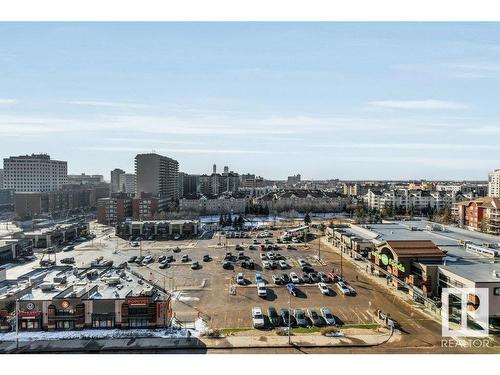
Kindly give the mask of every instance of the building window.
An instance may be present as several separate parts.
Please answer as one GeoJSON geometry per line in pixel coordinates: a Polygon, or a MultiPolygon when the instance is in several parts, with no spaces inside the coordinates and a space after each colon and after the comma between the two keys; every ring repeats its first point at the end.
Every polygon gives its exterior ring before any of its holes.
{"type": "Polygon", "coordinates": [[[494,288],[493,294],[496,296],[500,296],[500,287],[495,287],[497,288],[494,288]]]}

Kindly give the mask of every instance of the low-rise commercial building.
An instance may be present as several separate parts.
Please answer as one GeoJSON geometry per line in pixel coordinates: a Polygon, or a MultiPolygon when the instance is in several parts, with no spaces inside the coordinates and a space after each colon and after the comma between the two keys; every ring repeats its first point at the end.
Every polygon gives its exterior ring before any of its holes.
{"type": "Polygon", "coordinates": [[[111,268],[103,267],[83,268],[63,267],[59,266],[45,269],[37,269],[15,280],[0,280],[0,328],[6,330],[14,328],[10,317],[17,317],[19,331],[56,330],[76,330],[88,328],[99,329],[119,328],[124,329],[169,327],[172,316],[170,295],[125,268],[111,268]]]}
{"type": "Polygon", "coordinates": [[[116,233],[118,235],[125,238],[132,237],[154,238],[159,240],[163,239],[167,239],[174,235],[193,236],[199,234],[200,224],[199,220],[149,220],[145,221],[126,221],[117,226],[116,233]]]}
{"type": "Polygon", "coordinates": [[[438,313],[442,288],[480,287],[489,289],[490,316],[492,320],[500,319],[500,254],[500,246],[498,237],[425,221],[405,221],[380,224],[360,225],[349,224],[330,227],[326,230],[328,241],[346,256],[358,258],[358,264],[371,274],[383,277],[387,280],[387,284],[407,292],[414,300],[422,303],[438,313]]]}
{"type": "Polygon", "coordinates": [[[22,237],[31,241],[34,248],[45,248],[53,246],[62,245],[63,243],[72,241],[80,237],[84,237],[90,234],[90,230],[89,223],[68,223],[66,224],[60,224],[44,228],[23,232],[22,237]]]}

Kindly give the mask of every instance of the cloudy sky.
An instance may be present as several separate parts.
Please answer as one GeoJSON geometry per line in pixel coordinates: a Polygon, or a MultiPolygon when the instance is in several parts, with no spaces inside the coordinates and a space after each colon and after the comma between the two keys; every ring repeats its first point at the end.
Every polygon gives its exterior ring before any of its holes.
{"type": "Polygon", "coordinates": [[[138,153],[154,151],[179,160],[181,170],[191,173],[210,172],[213,163],[241,172],[251,172],[270,178],[282,178],[300,172],[304,178],[381,179],[485,179],[489,171],[500,166],[500,24],[434,23],[182,23],[2,23],[0,29],[0,157],[36,152],[48,153],[55,159],[68,160],[70,173],[100,173],[109,178],[109,170],[118,167],[133,172],[133,156],[138,153]]]}

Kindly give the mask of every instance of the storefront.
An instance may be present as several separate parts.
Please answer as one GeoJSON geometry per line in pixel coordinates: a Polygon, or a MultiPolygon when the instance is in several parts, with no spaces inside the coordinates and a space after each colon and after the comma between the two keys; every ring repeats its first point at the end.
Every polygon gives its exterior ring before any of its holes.
{"type": "Polygon", "coordinates": [[[115,326],[115,314],[113,313],[102,313],[100,314],[92,314],[92,328],[114,328],[115,326]]]}
{"type": "Polygon", "coordinates": [[[122,306],[122,327],[127,328],[147,328],[156,325],[156,304],[152,301],[151,297],[142,296],[140,297],[131,297],[127,298],[125,303],[122,306]]]}
{"type": "Polygon", "coordinates": [[[48,329],[63,330],[71,330],[84,328],[85,307],[83,303],[64,299],[63,301],[55,300],[54,303],[48,306],[48,329]]]}
{"type": "Polygon", "coordinates": [[[42,311],[42,307],[40,303],[28,302],[19,303],[17,315],[18,317],[18,324],[19,330],[24,331],[42,330],[42,319],[43,315],[42,311]]]}

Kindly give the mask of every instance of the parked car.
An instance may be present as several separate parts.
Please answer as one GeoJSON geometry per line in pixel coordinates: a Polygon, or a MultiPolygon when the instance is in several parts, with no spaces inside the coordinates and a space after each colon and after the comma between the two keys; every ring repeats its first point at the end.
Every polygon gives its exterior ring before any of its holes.
{"type": "Polygon", "coordinates": [[[256,247],[254,245],[250,245],[249,248],[249,250],[256,250],[256,247]]]}
{"type": "Polygon", "coordinates": [[[226,252],[225,251],[224,260],[228,260],[228,261],[232,259],[232,253],[230,252],[226,252]]]}
{"type": "Polygon", "coordinates": [[[159,257],[158,258],[158,262],[161,263],[167,258],[165,257],[167,256],[163,255],[159,257]]]}
{"type": "Polygon", "coordinates": [[[350,295],[350,290],[344,282],[340,281],[338,281],[336,285],[340,292],[344,295],[350,295]]]}
{"type": "Polygon", "coordinates": [[[261,274],[260,273],[256,273],[255,276],[255,282],[256,284],[263,283],[264,281],[264,279],[263,279],[261,274]]]}
{"type": "Polygon", "coordinates": [[[189,260],[189,256],[186,254],[184,254],[181,259],[182,262],[188,262],[189,260]]]}
{"type": "Polygon", "coordinates": [[[65,246],[62,250],[63,252],[67,252],[73,250],[74,248],[74,246],[70,245],[69,246],[65,246]]]}
{"type": "Polygon", "coordinates": [[[267,260],[267,255],[263,253],[260,254],[260,259],[263,260],[267,260]]]}
{"type": "Polygon", "coordinates": [[[302,272],[306,273],[310,273],[314,272],[314,269],[310,266],[305,266],[301,267],[302,272]]]}
{"type": "Polygon", "coordinates": [[[160,263],[159,267],[160,269],[164,269],[169,267],[169,263],[165,261],[161,263],[160,263]]]}
{"type": "Polygon", "coordinates": [[[64,258],[59,261],[63,264],[74,264],[75,262],[74,257],[67,257],[69,258],[64,258]]]}
{"type": "Polygon", "coordinates": [[[338,275],[334,273],[327,273],[326,277],[327,276],[332,282],[337,282],[339,279],[338,275]]]}
{"type": "Polygon", "coordinates": [[[275,327],[279,326],[280,321],[279,316],[275,308],[271,306],[268,309],[268,314],[269,320],[271,325],[275,327]]]}
{"type": "Polygon", "coordinates": [[[203,261],[206,262],[210,261],[211,259],[210,255],[206,254],[203,256],[203,261]]]}
{"type": "Polygon", "coordinates": [[[232,268],[232,264],[230,262],[226,261],[224,261],[222,267],[225,269],[230,269],[232,268]]]}
{"type": "Polygon", "coordinates": [[[320,272],[318,272],[317,275],[319,278],[321,282],[326,283],[332,282],[331,281],[324,273],[320,272]]]}
{"type": "Polygon", "coordinates": [[[192,261],[191,268],[191,269],[196,270],[200,268],[200,265],[198,261],[194,261],[193,263],[192,261]]]}
{"type": "Polygon", "coordinates": [[[138,256],[133,255],[135,256],[131,256],[128,260],[128,263],[132,263],[136,261],[137,257],[138,256]]]}
{"type": "Polygon", "coordinates": [[[267,290],[265,284],[262,282],[258,283],[257,284],[257,295],[260,297],[265,298],[267,295],[267,290]]]}
{"type": "Polygon", "coordinates": [[[307,321],[303,310],[301,309],[295,309],[294,312],[294,317],[297,325],[302,327],[307,326],[307,321]]]}
{"type": "Polygon", "coordinates": [[[154,262],[154,258],[150,255],[148,255],[144,257],[143,262],[143,263],[148,264],[154,262]]]}
{"type": "Polygon", "coordinates": [[[282,275],[281,273],[281,278],[284,284],[288,284],[290,282],[290,278],[289,278],[288,274],[284,273],[282,275]]]}
{"type": "Polygon", "coordinates": [[[177,253],[181,251],[180,247],[175,247],[173,250],[174,253],[177,253]]]}
{"type": "Polygon", "coordinates": [[[289,311],[287,308],[284,308],[280,309],[280,316],[282,324],[286,327],[289,326],[293,327],[295,324],[294,318],[290,315],[289,311]]]}
{"type": "Polygon", "coordinates": [[[138,264],[141,264],[145,257],[144,256],[141,256],[137,257],[135,261],[137,265],[138,264]]]}
{"type": "Polygon", "coordinates": [[[290,283],[286,285],[288,292],[295,297],[297,294],[298,290],[295,284],[291,283],[290,283]]]}
{"type": "Polygon", "coordinates": [[[300,278],[301,282],[304,283],[310,283],[311,281],[307,273],[303,273],[300,278]]]}
{"type": "Polygon", "coordinates": [[[267,258],[270,260],[274,260],[275,258],[275,254],[271,252],[268,252],[267,254],[267,258]]]}
{"type": "Polygon", "coordinates": [[[140,246],[139,242],[135,241],[130,244],[132,248],[133,247],[138,247],[140,246]]]}
{"type": "Polygon", "coordinates": [[[290,279],[292,283],[299,283],[300,281],[298,276],[295,272],[291,272],[290,275],[290,279]]]}
{"type": "Polygon", "coordinates": [[[320,291],[323,295],[330,295],[331,292],[326,283],[321,282],[317,284],[320,291]]]}
{"type": "Polygon", "coordinates": [[[262,313],[262,311],[260,307],[253,307],[252,310],[252,320],[254,328],[262,328],[265,326],[265,322],[264,317],[262,313]]]}
{"type": "Polygon", "coordinates": [[[269,265],[271,269],[277,269],[278,267],[278,263],[275,261],[269,261],[269,265]]]}
{"type": "Polygon", "coordinates": [[[175,260],[175,259],[172,255],[168,255],[170,256],[167,256],[166,261],[170,263],[170,262],[174,262],[175,260]]]}
{"type": "Polygon", "coordinates": [[[238,273],[236,277],[236,283],[240,285],[245,285],[245,281],[244,274],[242,273],[238,273]]]}
{"type": "Polygon", "coordinates": [[[303,259],[298,259],[299,266],[302,267],[308,266],[308,263],[303,259]]]}
{"type": "Polygon", "coordinates": [[[269,261],[264,260],[263,262],[262,260],[262,267],[265,269],[271,269],[271,266],[269,261]]]}
{"type": "Polygon", "coordinates": [[[336,321],[330,309],[326,307],[322,307],[320,310],[321,315],[327,325],[335,325],[336,323],[336,321]]]}
{"type": "Polygon", "coordinates": [[[283,260],[280,260],[279,263],[280,268],[282,269],[286,269],[288,268],[288,264],[283,260]]]}
{"type": "Polygon", "coordinates": [[[311,272],[307,275],[309,275],[309,279],[310,278],[312,283],[316,283],[321,281],[320,280],[316,274],[317,273],[311,272]]]}
{"type": "Polygon", "coordinates": [[[319,326],[323,325],[323,322],[321,318],[318,314],[314,309],[308,309],[307,308],[306,313],[309,318],[311,322],[314,326],[319,326]]]}
{"type": "Polygon", "coordinates": [[[255,268],[255,265],[253,261],[251,260],[245,260],[241,262],[241,266],[242,268],[253,269],[255,268]]]}
{"type": "Polygon", "coordinates": [[[272,276],[272,280],[274,284],[279,285],[283,283],[283,282],[280,276],[276,274],[273,274],[272,276]]]}
{"type": "Polygon", "coordinates": [[[353,296],[357,295],[357,291],[352,286],[348,285],[347,288],[348,288],[350,292],[349,295],[353,296]]]}

